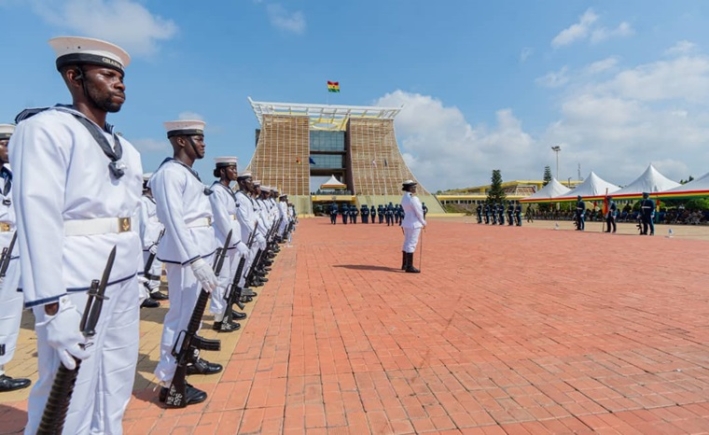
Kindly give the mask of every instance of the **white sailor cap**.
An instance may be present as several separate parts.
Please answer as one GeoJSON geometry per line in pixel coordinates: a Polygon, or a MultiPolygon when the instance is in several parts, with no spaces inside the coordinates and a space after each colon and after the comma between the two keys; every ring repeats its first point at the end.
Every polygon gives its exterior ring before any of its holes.
{"type": "Polygon", "coordinates": [[[261,186],[261,191],[264,192],[270,192],[271,190],[272,189],[268,186],[261,186]]]}
{"type": "Polygon", "coordinates": [[[256,187],[260,187],[261,185],[261,181],[259,180],[253,180],[252,184],[256,187]]]}
{"type": "Polygon", "coordinates": [[[143,174],[143,181],[148,181],[153,174],[152,172],[148,172],[143,174]]]}
{"type": "Polygon", "coordinates": [[[10,138],[14,132],[15,128],[16,127],[12,124],[0,124],[0,140],[6,140],[10,138]]]}
{"type": "Polygon", "coordinates": [[[418,183],[412,180],[406,180],[401,184],[404,186],[417,185],[418,183]]]}
{"type": "Polygon", "coordinates": [[[237,180],[241,179],[252,178],[252,176],[251,172],[244,172],[237,175],[237,180]]]}
{"type": "Polygon", "coordinates": [[[232,166],[237,166],[238,161],[237,157],[230,156],[226,156],[224,157],[217,157],[214,159],[217,168],[232,166]]]}
{"type": "Polygon", "coordinates": [[[279,199],[287,199],[288,195],[287,194],[283,194],[279,196],[279,199]]]}
{"type": "Polygon", "coordinates": [[[58,70],[67,65],[86,64],[96,65],[111,68],[123,72],[130,62],[130,56],[125,50],[111,43],[98,39],[70,36],[52,38],[49,43],[56,53],[56,66],[58,70]]]}
{"type": "Polygon", "coordinates": [[[201,120],[179,120],[177,121],[169,121],[164,123],[164,126],[167,132],[167,137],[170,138],[174,136],[186,136],[203,135],[204,133],[205,122],[201,120]]]}

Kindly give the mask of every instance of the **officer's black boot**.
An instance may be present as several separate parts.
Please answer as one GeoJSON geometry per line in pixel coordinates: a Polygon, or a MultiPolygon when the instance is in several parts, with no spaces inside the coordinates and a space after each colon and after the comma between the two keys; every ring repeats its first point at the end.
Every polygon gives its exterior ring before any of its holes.
{"type": "Polygon", "coordinates": [[[406,259],[407,257],[405,272],[410,273],[420,273],[420,270],[414,267],[413,263],[414,261],[414,253],[406,253],[406,259]]]}
{"type": "Polygon", "coordinates": [[[407,265],[407,253],[404,251],[402,251],[402,265],[401,270],[405,270],[407,265]]]}

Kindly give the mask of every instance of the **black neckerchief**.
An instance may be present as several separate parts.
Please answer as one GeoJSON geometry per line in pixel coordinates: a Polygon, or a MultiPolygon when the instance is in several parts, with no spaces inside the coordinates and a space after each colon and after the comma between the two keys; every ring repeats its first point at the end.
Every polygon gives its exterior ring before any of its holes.
{"type": "Polygon", "coordinates": [[[225,186],[219,181],[215,181],[212,186],[216,185],[220,186],[227,191],[234,201],[236,205],[236,207],[239,207],[239,204],[237,200],[236,195],[229,187],[225,186]]]}
{"type": "MultiPolygon", "coordinates": [[[[172,157],[168,157],[161,163],[158,169],[168,162],[173,162],[183,167],[201,183],[201,180],[198,174],[194,169],[187,165],[183,162],[172,157]]],[[[208,187],[204,186],[203,193],[208,196],[214,193],[208,187]]]]}
{"type": "Polygon", "coordinates": [[[2,193],[3,196],[7,196],[10,192],[11,188],[13,175],[11,171],[10,171],[4,164],[0,170],[0,176],[4,181],[4,185],[2,193]]]}

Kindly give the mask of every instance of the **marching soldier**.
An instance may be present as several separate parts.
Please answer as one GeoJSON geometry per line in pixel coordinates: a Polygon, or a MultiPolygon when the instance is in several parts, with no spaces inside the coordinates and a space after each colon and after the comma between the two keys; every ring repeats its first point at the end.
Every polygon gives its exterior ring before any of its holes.
{"type": "Polygon", "coordinates": [[[373,204],[370,208],[370,219],[371,217],[370,223],[372,224],[376,223],[375,220],[377,212],[373,204]]]}
{"type": "Polygon", "coordinates": [[[424,218],[425,219],[428,212],[428,208],[425,203],[422,203],[422,207],[424,218]]]}
{"type": "Polygon", "coordinates": [[[497,225],[498,207],[496,203],[494,203],[491,205],[491,209],[492,225],[497,225]]]}
{"type": "Polygon", "coordinates": [[[516,225],[518,226],[522,226],[522,206],[521,204],[518,200],[515,207],[515,213],[516,225]]]}
{"type": "Polygon", "coordinates": [[[368,224],[369,222],[369,208],[365,205],[367,204],[363,204],[361,207],[361,213],[362,223],[364,224],[368,224]]]}
{"type": "MultiPolygon", "coordinates": [[[[176,362],[171,352],[182,330],[186,330],[201,288],[211,293],[217,289],[219,283],[212,269],[211,263],[217,246],[215,233],[212,224],[214,218],[208,196],[214,193],[205,186],[192,166],[195,161],[205,156],[204,130],[205,122],[197,120],[183,120],[164,123],[173,150],[173,158],[166,158],[151,178],[149,185],[156,201],[159,220],[164,223],[166,232],[158,248],[158,257],[166,266],[170,302],[170,306],[164,320],[160,358],[154,374],[162,385],[158,399],[164,403],[176,369],[176,362]]],[[[200,359],[186,369],[188,374],[213,374],[221,371],[223,366],[200,359]]],[[[187,405],[203,402],[207,396],[205,392],[188,385],[185,400],[187,405]]]]}
{"type": "Polygon", "coordinates": [[[57,56],[56,66],[72,96],[72,104],[23,111],[16,119],[18,124],[9,144],[10,160],[16,170],[13,179],[13,195],[17,220],[17,241],[19,252],[32,254],[19,256],[25,307],[32,308],[35,318],[39,378],[30,393],[26,434],[36,434],[59,364],[72,371],[77,367],[77,359],[82,361],[62,431],[67,434],[122,433],[122,418],[131,397],[138,355],[139,333],[139,287],[137,276],[141,254],[141,241],[133,217],[138,215],[143,172],[139,152],[106,122],[107,113],[118,113],[125,100],[124,70],[131,58],[122,48],[100,40],[77,37],[60,37],[49,41],[57,56]],[[100,279],[106,271],[110,271],[101,312],[95,327],[97,334],[88,340],[81,332],[81,320],[88,298],[87,293],[93,280],[100,279]],[[115,247],[115,258],[111,269],[107,269],[107,260],[115,247]]]}
{"type": "Polygon", "coordinates": [[[497,206],[498,218],[498,224],[502,226],[505,224],[505,210],[504,205],[501,201],[497,206]]]}
{"type": "Polygon", "coordinates": [[[404,232],[405,238],[402,250],[403,258],[403,269],[409,273],[420,273],[420,270],[414,267],[414,255],[420,234],[421,230],[426,227],[426,222],[423,216],[423,212],[421,202],[415,195],[417,187],[417,183],[411,180],[403,181],[402,190],[405,192],[401,200],[402,208],[406,210],[405,215],[405,221],[402,225],[404,232]]]}
{"type": "Polygon", "coordinates": [[[393,225],[394,213],[394,207],[392,203],[390,202],[387,207],[385,213],[386,220],[387,226],[389,226],[393,225]]]}
{"type": "Polygon", "coordinates": [[[332,201],[334,202],[331,204],[329,212],[331,224],[336,225],[337,219],[338,210],[336,202],[332,201]]]}
{"type": "Polygon", "coordinates": [[[605,198],[608,202],[608,210],[606,216],[606,222],[607,228],[606,232],[611,232],[611,226],[612,228],[612,233],[616,232],[617,205],[610,195],[605,198]]]}
{"type": "Polygon", "coordinates": [[[349,213],[349,209],[347,204],[342,204],[340,212],[341,213],[342,223],[346,225],[348,223],[349,213]]]}
{"type": "Polygon", "coordinates": [[[378,219],[378,223],[381,224],[384,222],[385,214],[385,210],[383,206],[384,205],[379,204],[377,210],[378,219]]]}
{"type": "Polygon", "coordinates": [[[515,222],[514,213],[515,208],[514,207],[514,201],[508,201],[507,213],[508,223],[509,226],[513,226],[515,222]]]}
{"type": "Polygon", "coordinates": [[[490,224],[490,216],[491,208],[489,202],[485,202],[484,209],[485,225],[490,224]]]}
{"type": "Polygon", "coordinates": [[[349,208],[349,212],[351,221],[352,222],[350,223],[357,224],[357,218],[359,214],[359,212],[354,204],[351,204],[349,208]]]}
{"type": "Polygon", "coordinates": [[[480,224],[483,222],[482,217],[482,208],[481,204],[478,203],[476,207],[477,223],[480,224]]]}
{"type": "Polygon", "coordinates": [[[642,230],[641,235],[648,235],[648,228],[650,231],[650,236],[654,235],[654,227],[655,203],[653,200],[649,198],[649,192],[643,192],[642,195],[643,199],[642,199],[640,204],[642,225],[642,230]]]}
{"type": "Polygon", "coordinates": [[[399,221],[399,226],[402,226],[405,213],[405,212],[402,206],[400,204],[399,207],[398,211],[399,221]]]}
{"type": "Polygon", "coordinates": [[[5,374],[4,366],[12,360],[16,347],[21,322],[23,303],[22,293],[17,291],[20,277],[19,246],[13,246],[12,252],[9,250],[16,224],[14,207],[12,201],[12,173],[9,167],[8,143],[14,131],[14,125],[8,124],[0,124],[0,185],[0,199],[2,203],[0,207],[0,247],[4,252],[0,265],[7,268],[4,276],[0,276],[0,299],[3,305],[3,313],[0,317],[0,393],[16,390],[28,387],[32,381],[24,378],[13,378],[5,374]]]}
{"type": "MultiPolygon", "coordinates": [[[[213,223],[218,246],[224,246],[227,236],[231,230],[230,246],[227,252],[228,261],[223,264],[222,269],[218,278],[219,284],[216,290],[212,292],[210,302],[210,311],[214,316],[214,323],[212,329],[218,332],[231,332],[239,329],[241,324],[234,322],[225,322],[224,318],[232,308],[226,306],[225,295],[228,287],[232,282],[233,275],[236,271],[241,258],[247,257],[249,252],[245,242],[241,238],[241,226],[237,218],[237,206],[235,194],[229,185],[237,179],[237,157],[217,157],[215,161],[215,167],[213,175],[219,179],[211,185],[212,193],[209,198],[214,218],[213,223]]],[[[236,312],[232,314],[232,318],[243,319],[247,315],[236,312]]]]}
{"type": "Polygon", "coordinates": [[[577,230],[582,231],[585,229],[585,212],[586,208],[585,203],[580,195],[577,197],[576,212],[577,230]]]}
{"type": "Polygon", "coordinates": [[[140,307],[151,308],[160,307],[160,301],[169,299],[166,295],[160,292],[160,287],[162,271],[162,264],[156,257],[157,249],[164,226],[158,220],[155,201],[148,185],[148,181],[151,174],[143,174],[143,194],[141,198],[141,209],[140,207],[141,218],[139,222],[139,233],[142,239],[143,251],[143,262],[147,268],[150,257],[153,258],[149,270],[144,270],[144,276],[145,280],[142,284],[141,290],[144,294],[145,300],[144,299],[140,307]]]}

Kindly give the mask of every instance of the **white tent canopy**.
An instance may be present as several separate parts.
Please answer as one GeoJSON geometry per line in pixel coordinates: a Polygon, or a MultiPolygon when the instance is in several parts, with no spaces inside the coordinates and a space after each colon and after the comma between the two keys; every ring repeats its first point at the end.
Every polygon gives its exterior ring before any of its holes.
{"type": "Polygon", "coordinates": [[[662,193],[671,193],[688,192],[705,191],[709,191],[709,173],[706,174],[683,185],[679,185],[671,189],[666,190],[662,193]]]}
{"type": "Polygon", "coordinates": [[[577,196],[588,197],[596,197],[605,195],[607,193],[612,193],[618,191],[619,187],[602,179],[593,172],[591,172],[587,178],[579,185],[575,189],[571,190],[564,194],[555,197],[552,199],[565,200],[575,199],[577,196]]]}
{"type": "Polygon", "coordinates": [[[337,180],[334,175],[332,175],[329,180],[321,185],[320,186],[321,189],[346,189],[346,185],[337,180]]]}
{"type": "Polygon", "coordinates": [[[653,193],[660,192],[675,188],[681,184],[669,179],[656,170],[654,166],[650,164],[643,174],[631,183],[623,188],[612,193],[614,196],[633,195],[639,195],[644,192],[653,193]]]}
{"type": "Polygon", "coordinates": [[[554,178],[553,178],[548,184],[538,191],[531,195],[521,200],[522,201],[544,200],[553,198],[557,196],[563,195],[570,191],[570,189],[563,185],[558,181],[554,178]]]}

